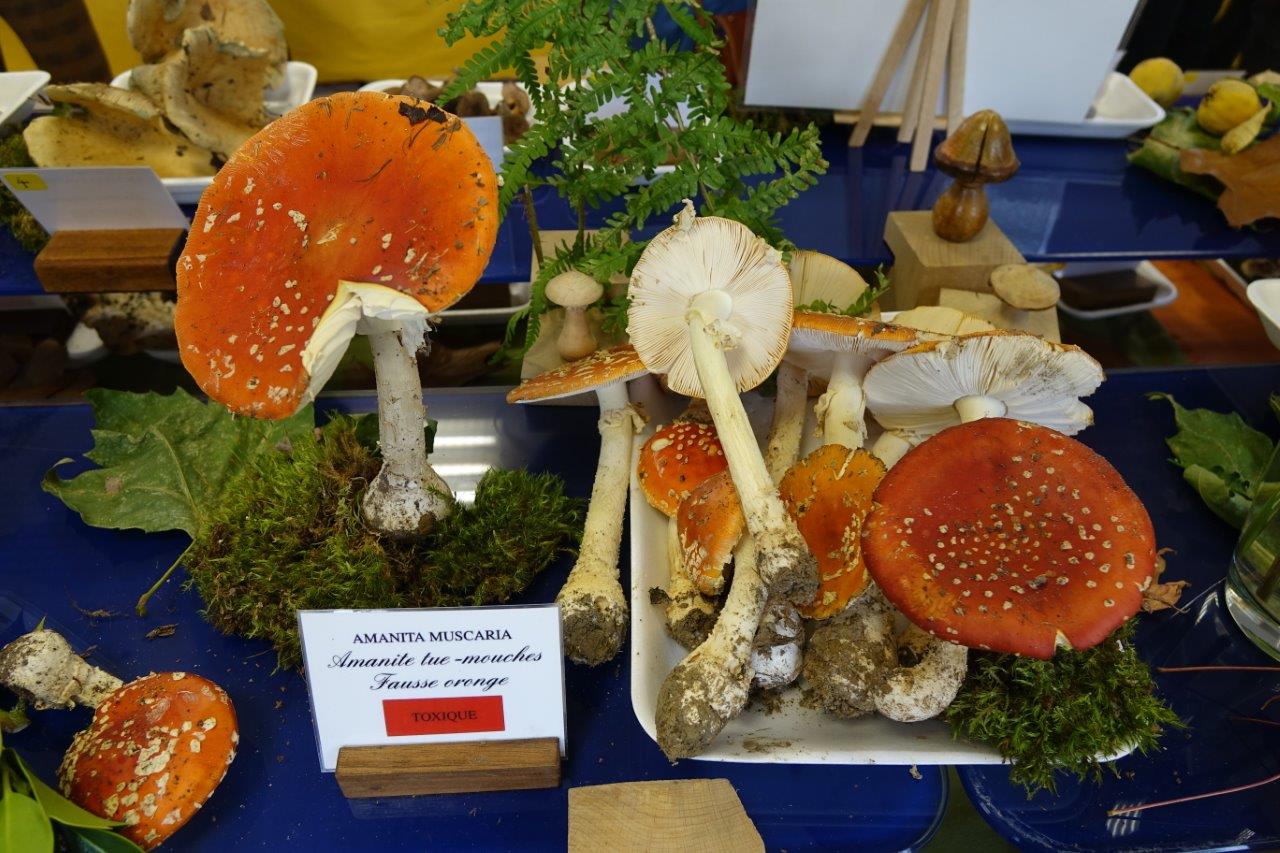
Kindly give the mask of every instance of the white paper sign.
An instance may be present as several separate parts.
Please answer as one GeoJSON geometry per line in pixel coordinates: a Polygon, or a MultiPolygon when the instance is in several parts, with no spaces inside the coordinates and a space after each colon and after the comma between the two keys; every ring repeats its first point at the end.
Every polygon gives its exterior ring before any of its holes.
{"type": "Polygon", "coordinates": [[[0,179],[47,232],[89,230],[187,228],[188,220],[154,172],[146,167],[66,167],[62,168],[0,168],[0,179]]]}
{"type": "Polygon", "coordinates": [[[298,615],[322,770],[334,771],[341,746],[556,737],[565,751],[565,704],[559,616],[555,605],[421,610],[300,611],[298,615]]]}

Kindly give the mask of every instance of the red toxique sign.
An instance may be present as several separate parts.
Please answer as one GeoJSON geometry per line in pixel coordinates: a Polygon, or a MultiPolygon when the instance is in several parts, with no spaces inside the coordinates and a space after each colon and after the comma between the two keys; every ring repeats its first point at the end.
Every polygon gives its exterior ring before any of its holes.
{"type": "Polygon", "coordinates": [[[505,721],[502,696],[453,697],[445,698],[383,700],[382,704],[387,736],[402,736],[478,732],[505,731],[505,721]]]}

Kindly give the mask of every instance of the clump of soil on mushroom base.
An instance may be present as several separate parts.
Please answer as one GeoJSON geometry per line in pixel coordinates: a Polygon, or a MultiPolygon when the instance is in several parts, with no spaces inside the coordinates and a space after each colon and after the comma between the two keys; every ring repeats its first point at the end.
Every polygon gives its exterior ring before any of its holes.
{"type": "Polygon", "coordinates": [[[459,507],[420,542],[401,542],[372,531],[360,511],[363,487],[377,475],[382,460],[359,439],[354,418],[338,416],[317,432],[313,441],[294,442],[290,450],[260,455],[226,490],[206,534],[197,537],[183,563],[206,604],[205,617],[222,631],[268,641],[276,648],[280,667],[298,666],[301,656],[294,612],[298,609],[467,606],[504,602],[524,591],[539,573],[576,543],[581,530],[581,502],[564,495],[563,483],[553,475],[494,470],[481,479],[473,507],[459,507]]]}
{"type": "Polygon", "coordinates": [[[1056,792],[1055,771],[1067,771],[1082,779],[1100,779],[1104,769],[1117,774],[1116,765],[1098,760],[1128,748],[1140,753],[1156,748],[1163,728],[1185,726],[1175,713],[1156,696],[1150,671],[1138,655],[1133,642],[1135,620],[1129,620],[1101,644],[1084,651],[1059,650],[1051,659],[1041,660],[1017,655],[972,651],[968,675],[958,695],[944,714],[956,735],[994,745],[1005,759],[1012,761],[1010,780],[1026,788],[1029,797],[1041,789],[1056,792]]]}

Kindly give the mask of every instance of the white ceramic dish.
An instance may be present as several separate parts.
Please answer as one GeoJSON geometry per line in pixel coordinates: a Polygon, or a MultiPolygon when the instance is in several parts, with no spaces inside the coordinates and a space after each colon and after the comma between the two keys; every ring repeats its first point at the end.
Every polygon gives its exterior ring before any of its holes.
{"type": "Polygon", "coordinates": [[[34,96],[50,81],[50,73],[36,69],[35,71],[0,72],[0,124],[11,123],[21,125],[32,112],[34,105],[34,96]]]}
{"type": "Polygon", "coordinates": [[[1100,262],[1094,263],[1069,263],[1058,276],[1084,275],[1129,268],[1133,268],[1138,276],[1155,285],[1157,291],[1150,301],[1108,308],[1090,310],[1075,308],[1060,300],[1058,304],[1059,310],[1068,315],[1079,319],[1094,320],[1151,310],[1169,304],[1178,298],[1179,292],[1173,282],[1149,261],[1141,261],[1136,264],[1100,262]]]}
{"type": "MultiPolygon", "coordinates": [[[[286,64],[285,79],[280,86],[270,90],[265,94],[265,107],[272,115],[280,115],[310,100],[314,91],[317,80],[317,71],[313,64],[291,61],[286,64]]],[[[197,204],[204,189],[211,185],[212,177],[192,177],[188,178],[161,178],[162,183],[178,204],[197,204]]],[[[117,75],[112,82],[113,87],[129,89],[130,70],[117,75]]]]}
{"type": "Polygon", "coordinates": [[[1154,125],[1165,117],[1165,111],[1139,88],[1128,76],[1117,72],[1111,72],[1105,79],[1093,104],[1088,117],[1077,123],[1042,122],[1013,120],[1008,123],[1011,132],[1017,134],[1096,138],[1121,138],[1154,125]]]}
{"type": "Polygon", "coordinates": [[[1248,299],[1257,312],[1268,337],[1275,347],[1280,348],[1280,278],[1254,280],[1247,288],[1248,299]]]}

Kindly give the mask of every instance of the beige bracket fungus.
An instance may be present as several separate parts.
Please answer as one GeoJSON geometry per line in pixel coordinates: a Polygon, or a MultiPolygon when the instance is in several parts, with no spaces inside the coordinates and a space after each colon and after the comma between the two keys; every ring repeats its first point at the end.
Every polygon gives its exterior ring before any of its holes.
{"type": "Polygon", "coordinates": [[[269,81],[272,86],[280,81],[288,55],[283,24],[266,0],[130,0],[126,20],[128,35],[133,46],[147,63],[156,63],[183,45],[183,32],[189,29],[205,26],[213,26],[223,41],[239,43],[252,50],[264,52],[274,69],[269,81]]]}

